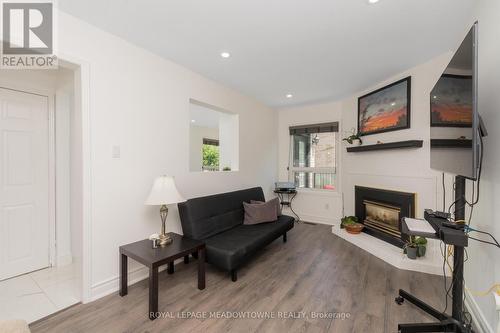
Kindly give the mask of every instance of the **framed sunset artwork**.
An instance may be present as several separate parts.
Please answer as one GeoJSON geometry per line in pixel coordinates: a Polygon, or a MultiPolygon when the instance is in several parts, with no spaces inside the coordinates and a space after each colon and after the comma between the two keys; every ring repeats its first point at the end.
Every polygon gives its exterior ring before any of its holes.
{"type": "Polygon", "coordinates": [[[472,93],[472,76],[443,74],[432,91],[431,94],[431,127],[472,127],[473,106],[472,93]]]}
{"type": "Polygon", "coordinates": [[[407,77],[363,96],[358,98],[358,133],[362,136],[410,128],[411,88],[411,77],[407,77]]]}

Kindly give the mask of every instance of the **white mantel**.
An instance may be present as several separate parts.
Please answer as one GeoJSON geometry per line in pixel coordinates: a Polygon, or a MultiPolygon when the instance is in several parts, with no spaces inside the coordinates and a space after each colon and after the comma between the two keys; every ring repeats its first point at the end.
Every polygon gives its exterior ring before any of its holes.
{"type": "Polygon", "coordinates": [[[340,221],[337,221],[332,227],[332,233],[353,244],[399,269],[422,272],[432,274],[439,275],[443,275],[443,259],[440,253],[439,242],[435,240],[428,240],[426,255],[418,258],[414,260],[410,259],[404,254],[402,249],[389,243],[363,232],[357,235],[350,234],[344,229],[340,229],[340,221]]]}

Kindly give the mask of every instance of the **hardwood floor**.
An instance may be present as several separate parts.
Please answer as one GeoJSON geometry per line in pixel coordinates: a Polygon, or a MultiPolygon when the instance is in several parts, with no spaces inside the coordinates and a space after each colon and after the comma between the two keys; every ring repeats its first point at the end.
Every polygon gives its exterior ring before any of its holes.
{"type": "Polygon", "coordinates": [[[197,265],[192,261],[189,265],[177,264],[175,274],[160,273],[159,311],[165,311],[165,317],[150,321],[148,317],[148,302],[147,279],[129,287],[129,294],[122,298],[118,292],[88,304],[78,305],[32,325],[32,332],[90,332],[94,333],[135,332],[329,332],[397,332],[397,322],[433,321],[430,317],[408,303],[399,306],[393,301],[400,287],[409,291],[439,309],[444,308],[443,277],[399,270],[332,234],[330,227],[323,225],[296,224],[295,228],[288,233],[288,243],[283,243],[281,237],[271,244],[248,264],[238,271],[238,281],[232,283],[227,273],[219,271],[207,264],[207,279],[206,290],[197,290],[197,265]],[[226,318],[179,318],[182,314],[195,313],[208,316],[219,311],[219,315],[241,311],[254,311],[276,317],[271,319],[253,318],[230,319],[226,318]],[[344,318],[314,318],[320,314],[330,315],[335,312],[345,314],[344,318]],[[295,311],[297,318],[279,318],[295,311]]]}

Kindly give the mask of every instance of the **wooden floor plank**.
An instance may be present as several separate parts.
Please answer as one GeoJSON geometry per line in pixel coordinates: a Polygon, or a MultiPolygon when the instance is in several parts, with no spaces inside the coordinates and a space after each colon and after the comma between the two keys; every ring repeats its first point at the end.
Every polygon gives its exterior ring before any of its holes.
{"type": "Polygon", "coordinates": [[[331,233],[330,227],[323,225],[298,224],[289,234],[287,243],[277,240],[257,254],[255,258],[239,270],[238,282],[232,282],[227,274],[207,264],[207,288],[201,291],[196,288],[196,262],[177,265],[173,276],[162,272],[159,277],[159,311],[166,313],[165,317],[150,322],[147,315],[148,303],[147,279],[129,287],[129,294],[122,298],[117,293],[88,304],[78,305],[30,326],[33,333],[39,333],[88,333],[106,333],[125,332],[129,333],[180,332],[337,332],[396,332],[398,322],[433,321],[430,317],[409,304],[397,305],[394,300],[400,287],[409,291],[440,309],[444,308],[444,293],[442,277],[399,270],[331,233]],[[217,314],[218,313],[248,314],[237,319],[203,317],[183,319],[181,314],[192,313],[217,314]],[[270,319],[248,317],[250,313],[275,317],[270,319]],[[299,314],[292,318],[290,312],[299,314]]]}

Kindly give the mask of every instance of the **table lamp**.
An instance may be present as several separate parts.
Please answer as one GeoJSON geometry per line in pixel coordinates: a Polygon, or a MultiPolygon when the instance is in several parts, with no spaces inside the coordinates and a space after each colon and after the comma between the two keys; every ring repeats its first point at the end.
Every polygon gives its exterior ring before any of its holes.
{"type": "Polygon", "coordinates": [[[150,193],[144,204],[147,205],[155,205],[160,206],[160,215],[162,224],[161,228],[161,232],[159,236],[159,246],[163,247],[171,243],[172,243],[172,238],[166,234],[165,226],[168,213],[167,205],[174,204],[185,201],[183,197],[179,193],[175,185],[174,178],[169,176],[161,176],[156,178],[154,182],[150,193]]]}

